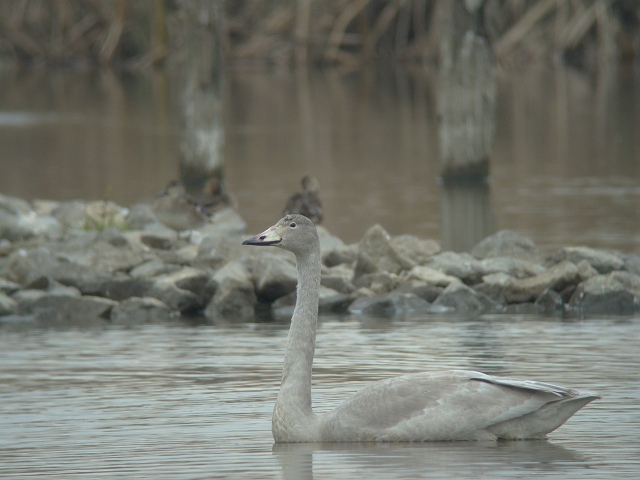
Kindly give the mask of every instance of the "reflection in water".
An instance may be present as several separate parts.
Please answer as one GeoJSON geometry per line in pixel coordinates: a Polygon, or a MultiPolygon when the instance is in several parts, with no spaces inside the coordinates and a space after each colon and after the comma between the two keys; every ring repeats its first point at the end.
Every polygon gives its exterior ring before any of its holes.
{"type": "MultiPolygon", "coordinates": [[[[434,73],[426,70],[365,70],[344,74],[334,70],[227,70],[222,95],[222,108],[227,186],[238,199],[240,213],[247,221],[249,231],[258,231],[268,218],[276,220],[284,203],[303,175],[314,174],[323,186],[324,226],[348,242],[356,242],[373,223],[380,223],[393,235],[410,233],[443,241],[445,249],[468,244],[487,230],[509,228],[528,236],[549,249],[570,243],[635,251],[640,248],[640,95],[640,79],[624,69],[595,78],[560,66],[550,69],[542,66],[519,73],[501,73],[498,79],[495,142],[490,161],[490,202],[484,192],[454,193],[437,185],[441,169],[434,73]]],[[[3,72],[0,96],[0,142],[2,146],[0,192],[27,198],[109,198],[125,205],[151,200],[157,191],[178,175],[178,114],[172,110],[167,79],[161,74],[120,78],[109,72],[90,73],[48,71],[15,75],[3,72]]]]}
{"type": "Polygon", "coordinates": [[[321,317],[314,377],[314,403],[319,410],[327,410],[367,383],[389,376],[416,371],[474,367],[492,373],[499,367],[506,376],[546,379],[603,394],[603,398],[585,408],[544,441],[518,442],[454,442],[427,444],[351,444],[274,446],[269,423],[280,377],[287,325],[245,324],[222,326],[174,324],[148,325],[136,328],[39,329],[27,324],[0,324],[0,477],[59,476],[150,478],[346,478],[353,480],[379,478],[526,478],[541,475],[557,478],[637,478],[640,391],[638,387],[640,319],[563,322],[539,317],[472,319],[428,316],[386,322],[361,322],[351,317],[321,317]]]}
{"type": "Polygon", "coordinates": [[[518,475],[517,472],[531,471],[560,474],[564,471],[570,471],[587,461],[585,456],[573,450],[547,441],[535,441],[505,442],[453,442],[413,444],[274,444],[273,452],[281,466],[284,480],[312,480],[315,473],[320,479],[327,475],[333,478],[348,478],[344,472],[359,478],[374,475],[378,478],[407,478],[407,472],[420,472],[419,478],[442,478],[442,472],[437,467],[444,464],[451,466],[447,472],[448,478],[480,478],[485,476],[518,475]],[[335,469],[335,465],[340,465],[340,470],[335,469]]]}

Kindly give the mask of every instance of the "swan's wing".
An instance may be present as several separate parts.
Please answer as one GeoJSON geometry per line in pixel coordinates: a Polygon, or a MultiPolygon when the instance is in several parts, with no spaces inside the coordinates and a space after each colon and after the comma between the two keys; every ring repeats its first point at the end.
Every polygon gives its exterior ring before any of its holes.
{"type": "MultiPolygon", "coordinates": [[[[580,396],[577,392],[549,384],[492,377],[478,372],[453,371],[433,374],[414,374],[387,379],[370,385],[354,395],[332,412],[322,418],[323,437],[327,439],[348,438],[359,440],[440,440],[509,437],[511,427],[509,423],[538,411],[546,405],[580,396]],[[497,428],[495,432],[491,428],[496,425],[507,425],[506,430],[497,428]]],[[[530,429],[524,432],[521,427],[519,433],[513,436],[532,436],[530,429]]],[[[544,434],[562,424],[568,416],[554,427],[538,434],[544,434]]]]}

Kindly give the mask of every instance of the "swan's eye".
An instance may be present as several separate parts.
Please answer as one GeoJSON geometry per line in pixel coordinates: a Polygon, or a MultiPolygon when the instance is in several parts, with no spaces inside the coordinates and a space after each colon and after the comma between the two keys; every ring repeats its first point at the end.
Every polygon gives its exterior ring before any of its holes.
{"type": "Polygon", "coordinates": [[[295,222],[291,222],[289,226],[292,228],[295,228],[297,226],[295,222]]]}

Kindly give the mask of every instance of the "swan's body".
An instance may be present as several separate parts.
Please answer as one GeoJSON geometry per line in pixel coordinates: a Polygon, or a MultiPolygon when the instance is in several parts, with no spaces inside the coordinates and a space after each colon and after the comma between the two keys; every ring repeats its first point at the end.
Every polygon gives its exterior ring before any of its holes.
{"type": "Polygon", "coordinates": [[[248,245],[274,245],[291,251],[296,255],[298,274],[298,295],[289,333],[284,361],[281,387],[275,405],[272,422],[272,432],[276,442],[415,441],[522,439],[543,437],[560,426],[578,410],[598,397],[546,383],[499,378],[472,371],[452,371],[411,374],[387,379],[371,384],[353,395],[331,412],[321,415],[313,414],[311,399],[311,375],[315,344],[321,270],[320,246],[316,229],[310,220],[300,215],[288,215],[266,231],[244,242],[248,245]]]}

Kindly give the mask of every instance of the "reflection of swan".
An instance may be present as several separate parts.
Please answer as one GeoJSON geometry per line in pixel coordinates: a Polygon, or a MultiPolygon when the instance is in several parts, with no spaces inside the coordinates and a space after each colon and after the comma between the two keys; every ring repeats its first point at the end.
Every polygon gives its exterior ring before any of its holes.
{"type": "Polygon", "coordinates": [[[433,442],[428,444],[390,443],[304,443],[274,444],[273,453],[281,467],[284,479],[311,480],[316,476],[335,478],[348,471],[350,478],[393,478],[402,477],[402,473],[410,472],[413,478],[495,478],[501,474],[513,477],[519,473],[524,477],[530,471],[553,473],[562,472],[566,475],[573,468],[584,471],[587,458],[575,451],[546,441],[526,441],[522,442],[433,442]]]}
{"type": "Polygon", "coordinates": [[[315,344],[321,270],[321,255],[317,230],[310,220],[300,215],[288,215],[264,232],[244,242],[245,245],[273,245],[293,252],[296,257],[298,273],[298,293],[286,347],[281,386],[273,413],[272,430],[275,442],[408,441],[508,439],[539,438],[556,429],[581,408],[599,396],[584,394],[551,384],[494,377],[471,371],[452,371],[404,375],[372,383],[327,414],[313,414],[311,402],[311,375],[315,344]]]}

